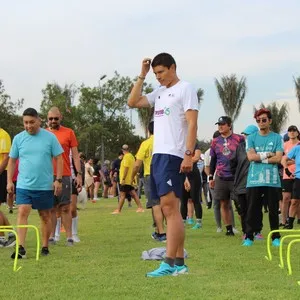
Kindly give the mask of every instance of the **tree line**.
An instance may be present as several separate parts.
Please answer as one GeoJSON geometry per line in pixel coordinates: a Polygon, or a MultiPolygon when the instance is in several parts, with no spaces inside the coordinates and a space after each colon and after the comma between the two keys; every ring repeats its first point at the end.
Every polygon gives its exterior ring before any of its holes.
{"type": "MultiPolygon", "coordinates": [[[[83,84],[79,87],[72,84],[66,84],[62,86],[57,83],[47,83],[42,92],[42,98],[40,106],[40,114],[44,128],[46,124],[48,110],[53,106],[57,106],[63,114],[63,125],[70,127],[74,130],[79,142],[79,148],[89,157],[100,156],[103,146],[106,159],[114,159],[119,151],[122,144],[129,144],[133,152],[137,151],[140,143],[147,135],[147,126],[153,116],[153,108],[137,110],[140,124],[144,131],[144,138],[134,134],[134,126],[130,117],[125,114],[128,110],[127,99],[131,89],[137,78],[132,79],[127,76],[122,76],[116,71],[112,78],[108,79],[101,85],[104,76],[100,78],[98,86],[90,87],[83,84]]],[[[238,117],[247,93],[247,83],[245,77],[238,78],[235,74],[223,76],[219,79],[215,79],[215,85],[225,114],[231,117],[234,123],[238,117]]],[[[2,80],[0,78],[0,126],[9,132],[12,137],[23,129],[22,120],[18,112],[23,107],[24,99],[13,101],[6,91],[2,80]]],[[[278,133],[282,130],[287,121],[289,108],[287,102],[280,106],[276,102],[266,105],[262,103],[258,108],[254,107],[254,111],[259,108],[265,107],[271,111],[273,117],[272,130],[278,133]]],[[[300,112],[300,77],[293,79],[300,112]]],[[[204,99],[204,89],[198,88],[197,93],[199,107],[204,99]]],[[[147,93],[153,90],[152,85],[145,82],[143,86],[143,92],[147,93]]],[[[200,140],[202,148],[209,147],[210,141],[200,140]]]]}

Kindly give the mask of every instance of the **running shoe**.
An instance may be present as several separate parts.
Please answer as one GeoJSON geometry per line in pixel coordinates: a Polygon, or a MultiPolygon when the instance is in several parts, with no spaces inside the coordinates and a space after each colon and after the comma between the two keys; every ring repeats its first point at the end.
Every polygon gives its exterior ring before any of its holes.
{"type": "Polygon", "coordinates": [[[217,233],[221,233],[222,232],[222,228],[220,227],[218,227],[216,231],[217,233]]]}
{"type": "Polygon", "coordinates": [[[228,236],[234,236],[235,235],[233,231],[227,231],[225,235],[228,236]]]}
{"type": "Polygon", "coordinates": [[[5,247],[6,242],[7,242],[5,238],[1,238],[0,241],[0,248],[5,247]]]}
{"type": "Polygon", "coordinates": [[[194,220],[192,218],[188,218],[186,223],[189,225],[193,225],[194,224],[194,220]]]}
{"type": "MultiPolygon", "coordinates": [[[[24,247],[23,246],[19,246],[18,259],[21,259],[26,258],[26,251],[24,247]]],[[[11,256],[12,259],[15,259],[16,253],[15,251],[11,256]]]]}
{"type": "Polygon", "coordinates": [[[287,224],[285,225],[284,225],[283,229],[293,229],[293,225],[287,224]]]}
{"type": "Polygon", "coordinates": [[[157,240],[158,238],[158,233],[157,232],[153,232],[151,235],[152,239],[157,240]]]}
{"type": "Polygon", "coordinates": [[[174,265],[174,267],[172,267],[168,264],[164,262],[162,262],[159,267],[159,268],[153,271],[146,274],[146,277],[159,277],[171,275],[172,276],[177,276],[177,269],[174,265]]]}
{"type": "Polygon", "coordinates": [[[162,242],[166,242],[167,238],[166,239],[166,234],[161,234],[163,235],[158,235],[157,237],[157,241],[162,242]]]}
{"type": "Polygon", "coordinates": [[[72,238],[68,238],[66,242],[66,246],[73,246],[74,244],[74,242],[72,238]]]}
{"type": "Polygon", "coordinates": [[[80,237],[79,239],[78,235],[74,234],[73,236],[72,234],[72,238],[75,243],[79,243],[80,241],[80,237]]]}
{"type": "Polygon", "coordinates": [[[272,246],[277,247],[281,246],[280,245],[280,239],[279,238],[275,238],[272,242],[272,246]]]}
{"type": "Polygon", "coordinates": [[[48,241],[49,244],[51,245],[55,245],[56,243],[56,239],[54,237],[50,237],[48,241]]]}
{"type": "Polygon", "coordinates": [[[44,256],[48,256],[50,253],[48,247],[42,247],[41,251],[41,255],[44,256]]]}
{"type": "Polygon", "coordinates": [[[189,269],[188,268],[186,265],[182,265],[182,266],[175,265],[176,271],[177,269],[177,274],[188,274],[189,269]]]}
{"type": "Polygon", "coordinates": [[[6,248],[12,247],[16,245],[16,238],[14,234],[13,235],[9,235],[8,238],[8,239],[5,243],[4,247],[8,247],[6,248]]]}
{"type": "Polygon", "coordinates": [[[234,227],[233,226],[232,230],[234,234],[238,234],[240,232],[234,227]]]}
{"type": "Polygon", "coordinates": [[[254,239],[257,240],[263,240],[263,235],[261,233],[257,233],[256,235],[255,233],[254,239]]]}
{"type": "Polygon", "coordinates": [[[198,229],[202,228],[202,224],[201,223],[197,223],[191,228],[194,229],[198,229]]]}
{"type": "Polygon", "coordinates": [[[253,245],[253,241],[248,238],[246,239],[245,239],[242,245],[242,246],[249,247],[253,245]]]}

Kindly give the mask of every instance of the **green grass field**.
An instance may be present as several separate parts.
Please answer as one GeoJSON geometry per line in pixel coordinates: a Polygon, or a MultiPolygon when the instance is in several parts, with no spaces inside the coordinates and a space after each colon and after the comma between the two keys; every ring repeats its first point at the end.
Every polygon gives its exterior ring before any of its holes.
{"type": "MultiPolygon", "coordinates": [[[[35,262],[35,244],[33,232],[29,233],[26,246],[28,259],[18,261],[22,268],[17,274],[12,271],[13,260],[9,259],[12,249],[6,248],[0,249],[2,286],[0,299],[140,299],[263,299],[300,299],[300,286],[296,284],[300,277],[300,243],[292,251],[293,275],[288,277],[286,269],[282,270],[278,266],[279,260],[278,249],[273,249],[274,257],[272,262],[268,262],[265,258],[266,252],[266,241],[257,241],[252,248],[245,248],[241,246],[241,236],[227,237],[222,233],[217,235],[213,217],[213,212],[204,208],[203,229],[194,230],[186,226],[186,248],[190,256],[186,261],[190,269],[190,274],[175,277],[153,278],[146,278],[145,273],[152,270],[158,266],[158,261],[141,261],[141,251],[164,245],[151,239],[151,215],[150,211],[140,214],[135,213],[135,206],[129,208],[125,207],[121,215],[111,215],[110,213],[116,206],[116,199],[99,200],[96,204],[89,203],[86,210],[79,210],[79,230],[81,242],[73,247],[66,247],[64,233],[59,244],[50,248],[51,254],[47,257],[41,257],[39,262],[35,262]]],[[[33,211],[29,221],[33,225],[39,224],[37,213],[33,211]]],[[[11,223],[15,224],[16,212],[9,216],[11,223]]],[[[265,214],[265,237],[268,229],[268,219],[265,214]]],[[[6,212],[5,208],[0,208],[6,212]]],[[[300,229],[300,225],[295,226],[300,229]]]]}

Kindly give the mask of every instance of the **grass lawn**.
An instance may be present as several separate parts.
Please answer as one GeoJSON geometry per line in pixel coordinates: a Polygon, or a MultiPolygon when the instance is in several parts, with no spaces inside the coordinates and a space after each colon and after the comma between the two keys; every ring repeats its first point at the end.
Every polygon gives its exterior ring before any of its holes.
{"type": "MultiPolygon", "coordinates": [[[[300,243],[292,250],[293,276],[287,276],[287,271],[278,267],[279,260],[278,249],[273,249],[274,257],[272,262],[268,262],[265,258],[266,252],[266,241],[257,241],[253,247],[249,248],[241,247],[241,236],[227,237],[222,233],[217,235],[213,217],[213,211],[204,209],[203,229],[196,230],[186,227],[186,249],[189,255],[187,262],[191,274],[174,277],[154,278],[146,278],[145,273],[152,270],[158,266],[158,261],[142,261],[140,257],[143,250],[165,245],[154,241],[150,238],[152,221],[150,211],[140,214],[135,213],[135,206],[128,209],[126,205],[121,215],[111,215],[110,213],[116,206],[116,199],[99,200],[96,204],[89,203],[86,210],[79,210],[79,230],[81,242],[73,247],[65,247],[64,233],[59,244],[51,247],[49,257],[41,257],[39,262],[35,261],[35,247],[34,234],[29,232],[26,246],[28,259],[18,260],[23,269],[16,273],[12,271],[13,261],[9,257],[13,249],[5,248],[0,249],[2,284],[1,299],[137,299],[248,299],[300,299],[300,286],[296,284],[300,277],[300,243]]],[[[37,213],[33,212],[28,223],[35,225],[39,223],[37,213]]],[[[8,217],[13,225],[16,218],[16,212],[8,217]]],[[[265,225],[264,236],[266,236],[268,225],[268,219],[265,214],[265,225]]],[[[6,212],[5,208],[0,208],[6,212]]],[[[300,225],[296,225],[299,230],[300,225]]]]}

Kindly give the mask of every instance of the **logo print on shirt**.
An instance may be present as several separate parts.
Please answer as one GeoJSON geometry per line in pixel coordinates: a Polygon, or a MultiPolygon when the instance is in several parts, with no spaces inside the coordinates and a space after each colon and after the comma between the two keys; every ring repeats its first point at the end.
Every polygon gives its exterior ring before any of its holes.
{"type": "Polygon", "coordinates": [[[172,182],[170,178],[167,182],[168,185],[171,186],[172,186],[172,182]]]}
{"type": "Polygon", "coordinates": [[[158,110],[155,111],[155,117],[161,117],[165,115],[167,116],[170,115],[170,108],[166,107],[164,109],[158,110]]]}

